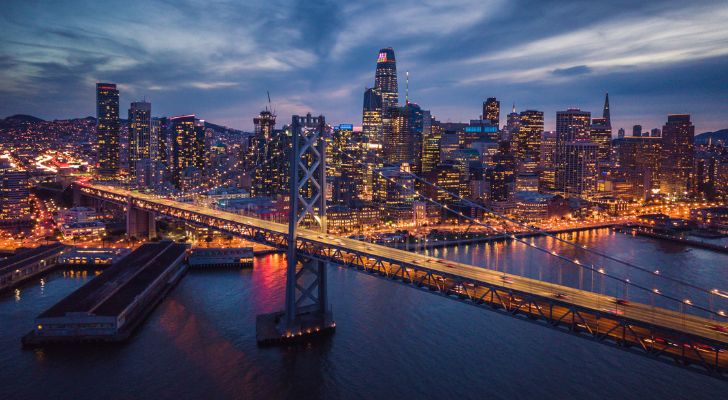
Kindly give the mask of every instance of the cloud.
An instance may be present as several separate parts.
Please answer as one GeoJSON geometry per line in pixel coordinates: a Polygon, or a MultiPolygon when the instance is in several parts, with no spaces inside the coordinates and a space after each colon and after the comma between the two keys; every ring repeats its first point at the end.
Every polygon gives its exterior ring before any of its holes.
{"type": "Polygon", "coordinates": [[[554,69],[551,73],[556,76],[570,76],[581,75],[591,73],[592,69],[585,65],[576,66],[567,68],[560,68],[554,69]]]}
{"type": "Polygon", "coordinates": [[[614,119],[627,126],[640,121],[645,126],[659,126],[666,113],[694,110],[696,123],[712,130],[726,127],[725,71],[728,66],[728,31],[723,26],[728,14],[726,2],[711,1],[689,4],[676,0],[635,2],[626,0],[586,5],[578,0],[508,2],[504,0],[456,0],[445,2],[430,0],[371,0],[356,2],[285,0],[189,0],[88,2],[71,0],[36,7],[23,0],[6,0],[0,19],[0,116],[23,112],[50,119],[93,114],[94,83],[103,80],[120,84],[122,104],[146,96],[151,99],[155,115],[195,113],[209,120],[245,129],[252,128],[252,119],[267,103],[266,92],[270,92],[281,122],[290,120],[291,113],[324,113],[328,121],[360,123],[363,88],[373,86],[377,51],[382,47],[395,47],[399,72],[410,71],[410,98],[444,120],[467,120],[477,116],[483,98],[495,96],[507,103],[546,111],[547,127],[554,111],[568,106],[599,107],[605,90],[613,99],[614,119]]]}

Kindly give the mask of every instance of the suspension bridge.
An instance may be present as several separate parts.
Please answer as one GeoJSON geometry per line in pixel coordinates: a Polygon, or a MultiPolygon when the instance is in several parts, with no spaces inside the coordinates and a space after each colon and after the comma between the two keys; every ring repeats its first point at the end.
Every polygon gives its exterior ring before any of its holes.
{"type": "MultiPolygon", "coordinates": [[[[679,285],[706,296],[707,304],[683,298],[608,273],[605,269],[573,259],[514,236],[512,240],[577,267],[601,280],[609,279],[625,286],[625,295],[619,298],[596,290],[587,290],[456,262],[326,233],[324,118],[294,116],[292,121],[293,149],[291,156],[291,175],[289,223],[283,224],[213,209],[198,204],[181,202],[160,196],[132,191],[123,188],[86,182],[76,183],[77,194],[95,202],[112,203],[125,208],[127,219],[127,235],[155,235],[154,221],[158,217],[166,217],[233,235],[287,252],[288,263],[285,306],[282,312],[258,317],[260,342],[282,342],[332,330],[335,326],[327,295],[326,266],[331,265],[349,268],[431,292],[446,297],[544,325],[649,357],[674,363],[723,378],[728,378],[728,333],[725,313],[714,306],[728,296],[722,290],[701,288],[603,253],[568,242],[583,251],[624,264],[636,271],[679,285]],[[646,295],[626,299],[627,286],[646,295]],[[651,302],[638,302],[633,298],[650,298],[651,302]]],[[[473,223],[496,229],[432,199],[425,199],[473,223]]],[[[489,210],[490,215],[507,219],[489,210]]]]}

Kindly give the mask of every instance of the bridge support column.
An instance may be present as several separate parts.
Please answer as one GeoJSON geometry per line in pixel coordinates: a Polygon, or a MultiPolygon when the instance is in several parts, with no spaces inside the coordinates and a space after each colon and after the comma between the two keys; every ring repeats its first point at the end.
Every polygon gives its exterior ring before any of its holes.
{"type": "Polygon", "coordinates": [[[326,233],[326,215],[325,142],[324,133],[326,128],[324,116],[313,117],[309,114],[304,117],[294,116],[292,121],[293,145],[290,162],[291,170],[289,225],[285,303],[285,309],[281,312],[257,316],[257,339],[259,344],[274,344],[309,338],[314,335],[332,333],[335,327],[333,316],[328,304],[327,292],[326,263],[300,251],[297,247],[297,231],[300,225],[326,233]]]}
{"type": "Polygon", "coordinates": [[[133,237],[137,239],[143,239],[141,238],[151,239],[156,236],[156,223],[154,213],[134,208],[130,198],[126,205],[126,235],[128,239],[133,237]]]}

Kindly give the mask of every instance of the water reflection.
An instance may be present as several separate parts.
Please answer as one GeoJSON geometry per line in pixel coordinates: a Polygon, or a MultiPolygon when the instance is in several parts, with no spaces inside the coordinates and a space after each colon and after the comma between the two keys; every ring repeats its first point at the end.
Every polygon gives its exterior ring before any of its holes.
{"type": "Polygon", "coordinates": [[[728,299],[708,293],[700,289],[728,288],[728,277],[722,269],[728,262],[728,255],[701,249],[690,248],[678,243],[635,237],[604,228],[558,235],[559,238],[573,241],[580,246],[571,246],[550,237],[531,237],[528,242],[571,260],[577,260],[581,266],[545,253],[526,244],[513,241],[477,244],[468,248],[428,249],[425,253],[495,270],[641,302],[680,311],[686,310],[699,315],[710,314],[689,305],[696,305],[712,311],[728,310],[728,299]],[[642,271],[588,252],[583,246],[635,264],[648,270],[642,271]],[[686,285],[670,280],[670,278],[691,283],[686,285]]]}

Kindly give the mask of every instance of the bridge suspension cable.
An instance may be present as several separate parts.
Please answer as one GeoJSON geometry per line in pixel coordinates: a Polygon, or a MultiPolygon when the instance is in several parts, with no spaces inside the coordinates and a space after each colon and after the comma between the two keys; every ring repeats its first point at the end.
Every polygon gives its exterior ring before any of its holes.
{"type": "MultiPolygon", "coordinates": [[[[416,180],[424,184],[432,187],[447,194],[447,195],[499,218],[526,229],[531,232],[548,237],[554,240],[585,252],[593,254],[638,270],[678,284],[683,285],[707,294],[718,295],[719,289],[706,289],[688,282],[683,281],[679,279],[660,274],[659,269],[652,269],[640,266],[631,262],[599,251],[559,237],[549,232],[542,229],[536,229],[515,219],[508,217],[493,210],[432,183],[410,171],[403,171],[411,176],[416,180]]],[[[489,225],[479,224],[496,232],[507,234],[507,232],[499,232],[498,229],[489,225]]]]}
{"type": "MultiPolygon", "coordinates": [[[[592,265],[587,265],[570,258],[518,238],[514,233],[510,235],[513,240],[579,267],[602,275],[621,283],[644,291],[681,304],[681,309],[683,304],[700,311],[706,312],[714,316],[725,317],[725,313],[712,311],[712,307],[706,308],[686,299],[680,299],[662,292],[655,288],[649,288],[631,281],[629,279],[609,274],[602,268],[596,268],[592,265]]],[[[406,186],[385,175],[379,171],[375,171],[378,175],[387,180],[440,207],[451,213],[468,220],[477,225],[496,231],[497,229],[440,202],[422,194],[415,189],[406,186]]],[[[523,224],[501,215],[427,181],[413,173],[407,171],[414,179],[444,192],[453,197],[464,201],[489,213],[519,225],[523,224]]],[[[670,277],[674,282],[691,287],[712,296],[719,295],[714,291],[708,290],[670,277]]],[[[366,165],[338,147],[331,146],[359,165],[366,165]]],[[[590,251],[577,244],[559,239],[584,251],[590,251]]],[[[618,259],[614,260],[624,264],[629,267],[631,263],[618,259]]],[[[534,230],[526,225],[527,229],[540,233],[545,233],[540,230],[534,230]]],[[[654,274],[659,277],[668,278],[663,275],[654,274]]],[[[499,232],[507,235],[507,232],[499,232]]]]}
{"type": "MultiPolygon", "coordinates": [[[[208,183],[213,185],[201,184],[198,186],[189,190],[187,196],[201,193],[203,191],[207,191],[222,187],[224,186],[231,176],[240,172],[238,168],[242,166],[243,161],[242,159],[237,161],[233,167],[228,169],[223,172],[218,172],[209,179],[208,183]],[[216,182],[218,186],[213,186],[216,182]]],[[[256,164],[244,170],[242,174],[250,174],[274,160],[276,159],[276,157],[272,157],[261,160],[257,156],[256,164]]],[[[266,147],[273,145],[283,136],[283,133],[275,136],[266,144],[266,147]]]]}

